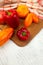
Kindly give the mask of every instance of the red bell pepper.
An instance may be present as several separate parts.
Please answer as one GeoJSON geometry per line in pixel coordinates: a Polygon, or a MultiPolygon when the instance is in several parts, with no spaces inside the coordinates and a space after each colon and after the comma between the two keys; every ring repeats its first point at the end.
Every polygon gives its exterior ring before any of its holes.
{"type": "Polygon", "coordinates": [[[4,19],[5,11],[0,11],[0,24],[4,24],[5,23],[4,19]]]}
{"type": "Polygon", "coordinates": [[[29,37],[30,39],[30,32],[24,27],[21,28],[21,29],[17,31],[17,35],[20,40],[24,40],[23,41],[28,39],[29,37]]]}
{"type": "Polygon", "coordinates": [[[7,11],[6,12],[6,13],[4,17],[7,24],[13,28],[17,28],[18,27],[20,22],[19,19],[18,15],[17,14],[16,10],[9,10],[7,11]]]}

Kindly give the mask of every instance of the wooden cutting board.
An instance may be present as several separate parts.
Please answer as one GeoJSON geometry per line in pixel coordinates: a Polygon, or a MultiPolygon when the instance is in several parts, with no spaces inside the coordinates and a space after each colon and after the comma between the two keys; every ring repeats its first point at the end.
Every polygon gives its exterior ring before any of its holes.
{"type": "MultiPolygon", "coordinates": [[[[32,24],[29,28],[28,26],[28,30],[29,30],[31,35],[29,39],[27,41],[23,41],[19,40],[17,36],[16,35],[17,30],[19,29],[24,26],[23,25],[22,23],[23,23],[21,19],[21,24],[20,24],[19,28],[18,27],[15,31],[14,29],[14,33],[11,39],[12,41],[13,39],[13,41],[16,45],[21,46],[21,47],[26,45],[29,44],[29,43],[35,36],[43,27],[43,20],[40,20],[39,18],[39,23],[38,24],[32,23],[32,24]]],[[[0,29],[3,29],[9,26],[5,25],[0,25],[0,29]]]]}

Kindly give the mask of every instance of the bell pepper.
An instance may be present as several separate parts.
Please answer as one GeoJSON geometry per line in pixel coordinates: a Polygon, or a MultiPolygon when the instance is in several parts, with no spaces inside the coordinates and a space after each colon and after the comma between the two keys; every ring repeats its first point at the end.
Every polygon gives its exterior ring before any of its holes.
{"type": "Polygon", "coordinates": [[[17,37],[21,40],[26,41],[24,40],[28,40],[29,37],[30,39],[30,32],[26,29],[28,28],[22,27],[21,29],[17,31],[17,37]]]}
{"type": "Polygon", "coordinates": [[[6,28],[1,31],[0,32],[0,46],[2,46],[10,39],[12,35],[14,30],[12,29],[14,28],[6,28]]]}
{"type": "Polygon", "coordinates": [[[19,25],[19,18],[17,14],[16,10],[12,10],[14,9],[6,11],[6,13],[4,17],[5,20],[7,24],[13,28],[17,28],[19,25]]]}
{"type": "Polygon", "coordinates": [[[0,11],[0,24],[4,24],[5,23],[4,19],[5,11],[0,11]]]}

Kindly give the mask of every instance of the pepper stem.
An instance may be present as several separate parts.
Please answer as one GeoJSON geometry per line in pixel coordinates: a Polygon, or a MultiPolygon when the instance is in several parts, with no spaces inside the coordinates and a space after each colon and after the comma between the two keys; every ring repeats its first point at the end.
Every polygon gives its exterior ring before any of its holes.
{"type": "Polygon", "coordinates": [[[25,36],[26,36],[26,32],[22,32],[22,35],[25,36]]]}
{"type": "Polygon", "coordinates": [[[12,13],[7,11],[7,13],[6,11],[7,15],[9,15],[10,17],[11,14],[12,13]]]}

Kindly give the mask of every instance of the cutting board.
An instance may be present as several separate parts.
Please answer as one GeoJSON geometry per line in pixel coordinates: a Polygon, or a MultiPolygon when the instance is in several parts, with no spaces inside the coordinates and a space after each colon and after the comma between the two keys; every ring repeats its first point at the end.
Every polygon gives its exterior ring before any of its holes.
{"type": "MultiPolygon", "coordinates": [[[[27,28],[30,32],[31,36],[30,37],[27,41],[23,41],[19,40],[17,36],[16,35],[17,30],[21,28],[22,26],[23,28],[23,20],[21,20],[20,25],[16,30],[14,28],[14,33],[11,39],[15,44],[22,47],[23,46],[27,45],[37,34],[43,27],[43,20],[40,20],[39,18],[39,23],[38,24],[32,23],[32,25],[31,26],[27,28]]],[[[7,25],[0,25],[0,28],[1,30],[9,26],[7,25]]]]}

